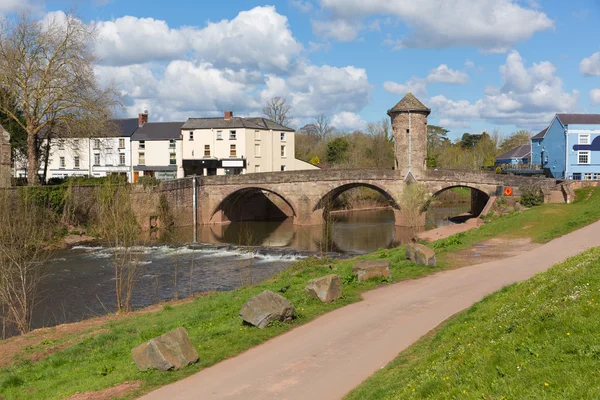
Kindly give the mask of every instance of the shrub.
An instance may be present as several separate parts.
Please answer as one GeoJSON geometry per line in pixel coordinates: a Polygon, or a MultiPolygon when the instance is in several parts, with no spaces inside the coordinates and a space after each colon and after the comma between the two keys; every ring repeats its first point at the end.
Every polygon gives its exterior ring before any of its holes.
{"type": "Polygon", "coordinates": [[[499,166],[495,168],[495,173],[498,174],[502,174],[502,168],[499,166]]]}
{"type": "Polygon", "coordinates": [[[159,180],[152,176],[143,176],[139,178],[138,183],[139,184],[140,184],[145,188],[149,187],[158,186],[160,182],[159,180]]]}
{"type": "Polygon", "coordinates": [[[523,206],[527,207],[531,207],[545,203],[544,202],[544,195],[542,191],[539,187],[535,186],[528,186],[530,187],[521,188],[521,196],[520,201],[523,206]]]}

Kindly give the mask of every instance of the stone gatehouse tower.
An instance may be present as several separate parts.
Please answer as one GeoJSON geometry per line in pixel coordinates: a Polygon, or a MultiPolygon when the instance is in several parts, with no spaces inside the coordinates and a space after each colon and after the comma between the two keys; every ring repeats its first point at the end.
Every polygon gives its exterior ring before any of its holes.
{"type": "Polygon", "coordinates": [[[421,103],[410,91],[398,104],[388,111],[388,114],[391,118],[393,134],[395,142],[395,168],[401,172],[402,176],[406,177],[410,170],[414,178],[423,177],[426,169],[427,145],[427,118],[431,110],[421,103]]]}
{"type": "Polygon", "coordinates": [[[8,132],[0,125],[0,187],[11,187],[11,153],[10,136],[8,132]]]}

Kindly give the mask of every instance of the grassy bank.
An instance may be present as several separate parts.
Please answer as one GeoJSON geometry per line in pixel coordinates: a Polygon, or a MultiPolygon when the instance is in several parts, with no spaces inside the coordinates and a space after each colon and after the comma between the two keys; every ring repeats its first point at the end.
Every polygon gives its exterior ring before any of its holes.
{"type": "Polygon", "coordinates": [[[529,280],[506,288],[488,297],[444,324],[441,328],[422,339],[398,357],[395,361],[379,372],[347,396],[348,400],[427,398],[448,399],[583,399],[600,398],[600,387],[597,383],[600,354],[599,336],[600,328],[600,248],[596,248],[572,258],[529,280]]]}
{"type": "Polygon", "coordinates": [[[444,259],[449,254],[495,236],[527,236],[540,243],[600,219],[600,193],[588,188],[578,192],[578,201],[569,205],[546,205],[520,213],[495,219],[478,229],[434,243],[440,261],[437,268],[417,266],[404,260],[405,248],[381,250],[361,258],[391,260],[393,279],[388,281],[376,280],[358,284],[351,276],[352,260],[330,262],[314,259],[301,261],[272,279],[256,286],[199,298],[186,304],[164,307],[161,311],[111,320],[86,331],[60,337],[55,340],[41,340],[24,347],[10,366],[0,370],[0,395],[8,399],[62,399],[74,393],[104,389],[128,381],[141,381],[143,386],[130,397],[184,377],[232,356],[329,311],[360,300],[360,294],[381,284],[419,277],[444,269],[456,267],[444,259]],[[187,329],[200,357],[199,363],[177,372],[138,372],[130,356],[130,350],[138,344],[180,326],[187,329]],[[264,330],[243,326],[238,314],[242,304],[252,296],[266,289],[277,291],[285,288],[284,296],[293,302],[297,309],[297,319],[290,324],[276,324],[264,330]],[[344,297],[332,304],[325,305],[304,295],[304,287],[307,280],[333,272],[342,276],[344,297]]]}

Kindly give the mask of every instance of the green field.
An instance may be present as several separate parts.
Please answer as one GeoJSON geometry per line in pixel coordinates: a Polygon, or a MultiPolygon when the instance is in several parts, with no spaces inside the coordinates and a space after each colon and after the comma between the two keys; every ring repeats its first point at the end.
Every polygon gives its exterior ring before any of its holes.
{"type": "Polygon", "coordinates": [[[396,360],[368,380],[347,396],[346,400],[396,399],[600,399],[600,387],[598,380],[600,373],[600,248],[596,248],[568,260],[525,282],[513,285],[489,296],[466,311],[458,315],[402,353],[396,360]]]}
{"type": "Polygon", "coordinates": [[[0,370],[0,395],[7,399],[61,399],[74,393],[104,389],[128,381],[142,381],[142,386],[131,397],[182,378],[239,353],[329,311],[360,300],[360,294],[379,285],[422,276],[444,269],[458,267],[445,260],[447,255],[493,237],[529,237],[538,242],[546,241],[600,219],[600,191],[588,189],[578,192],[578,201],[572,204],[543,205],[527,211],[493,219],[483,227],[434,243],[439,262],[436,268],[413,265],[404,259],[405,248],[382,250],[360,258],[391,259],[393,279],[386,281],[379,280],[357,283],[351,276],[352,260],[334,261],[310,259],[299,262],[277,276],[259,285],[198,298],[186,304],[165,306],[162,311],[119,318],[88,331],[51,340],[40,340],[22,349],[10,367],[0,370]],[[181,326],[187,329],[200,357],[199,363],[176,372],[139,372],[131,359],[130,350],[138,344],[181,326]],[[279,323],[262,330],[244,326],[238,316],[242,304],[249,298],[266,289],[277,291],[290,285],[284,296],[293,302],[297,310],[297,318],[290,324],[279,323]],[[344,298],[326,306],[304,294],[305,283],[310,279],[332,273],[342,276],[344,298]],[[50,354],[36,361],[31,361],[33,354],[50,354]],[[57,347],[64,349],[56,351],[50,350],[57,347]]]}

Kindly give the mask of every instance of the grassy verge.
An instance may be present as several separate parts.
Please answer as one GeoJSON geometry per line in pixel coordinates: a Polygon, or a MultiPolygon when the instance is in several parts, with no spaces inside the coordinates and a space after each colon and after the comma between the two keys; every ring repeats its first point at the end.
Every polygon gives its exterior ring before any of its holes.
{"type": "Polygon", "coordinates": [[[600,388],[598,384],[600,349],[599,333],[600,329],[600,248],[596,248],[568,260],[525,282],[513,285],[489,296],[466,311],[448,321],[438,330],[422,339],[346,397],[349,400],[426,398],[447,399],[583,399],[600,398],[600,388]]]}
{"type": "Polygon", "coordinates": [[[272,279],[256,286],[199,298],[187,304],[164,307],[162,311],[112,320],[81,335],[60,339],[66,343],[64,349],[32,362],[32,355],[50,353],[47,349],[62,343],[39,342],[22,349],[17,360],[9,367],[0,370],[0,396],[9,399],[61,399],[75,393],[104,389],[128,381],[139,380],[143,384],[131,397],[182,378],[237,354],[329,311],[360,300],[360,294],[381,284],[419,277],[454,266],[445,260],[446,255],[495,236],[529,236],[535,241],[545,241],[600,219],[600,191],[587,189],[579,192],[579,201],[569,205],[546,205],[521,213],[492,220],[481,228],[434,243],[440,262],[436,268],[413,265],[404,260],[405,248],[382,250],[360,258],[391,260],[393,279],[388,281],[376,280],[359,284],[352,279],[351,270],[353,264],[351,260],[329,262],[313,259],[301,261],[272,279]],[[200,357],[199,363],[177,372],[138,372],[130,356],[130,350],[138,344],[180,326],[187,329],[200,357]],[[243,326],[238,314],[242,304],[252,296],[266,289],[276,291],[290,285],[284,295],[297,307],[297,318],[292,324],[275,324],[267,329],[261,330],[243,326]],[[335,303],[325,305],[304,295],[304,287],[307,280],[332,273],[331,267],[342,277],[344,297],[335,303]]]}

